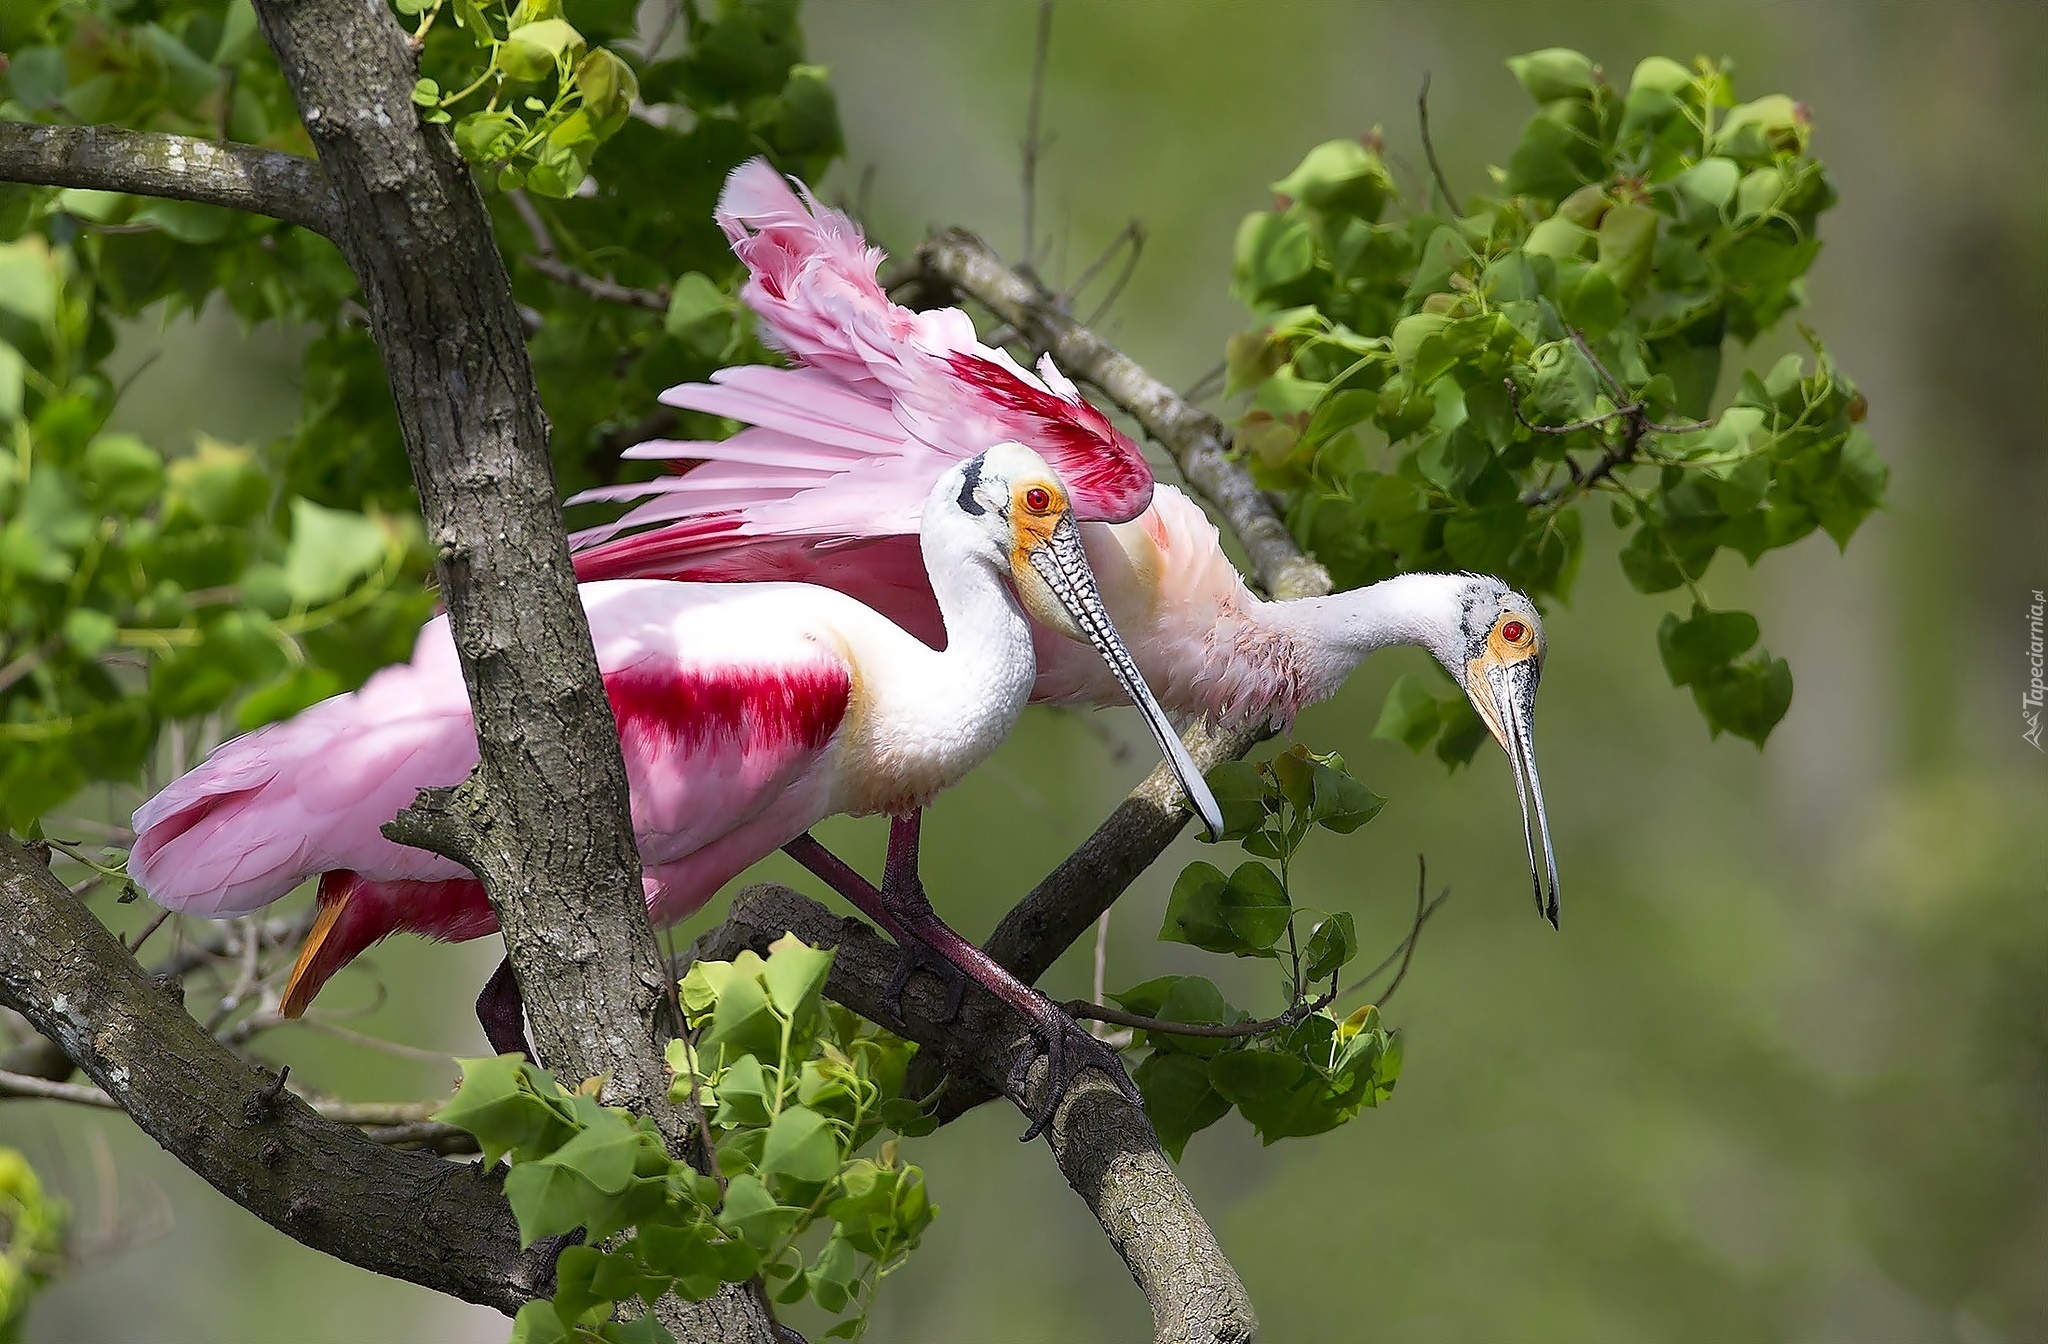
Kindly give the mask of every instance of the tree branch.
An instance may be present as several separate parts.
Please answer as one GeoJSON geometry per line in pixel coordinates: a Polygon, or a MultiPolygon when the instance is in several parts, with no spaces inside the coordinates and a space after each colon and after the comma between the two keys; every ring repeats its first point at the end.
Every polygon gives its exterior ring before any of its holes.
{"type": "MultiPolygon", "coordinates": [[[[694,1125],[667,1097],[669,1075],[659,1047],[671,1032],[670,988],[646,913],[620,746],[566,549],[546,430],[509,279],[478,189],[445,130],[422,125],[410,97],[417,71],[406,37],[383,0],[257,0],[258,23],[276,55],[340,204],[335,240],[357,276],[389,380],[429,534],[439,555],[443,597],[473,711],[481,761],[469,780],[454,790],[430,790],[384,829],[391,838],[452,857],[478,876],[496,912],[542,1060],[567,1080],[603,1076],[602,1098],[652,1119],[675,1154],[694,1151],[694,1125]]],[[[751,1294],[737,1289],[703,1309],[663,1301],[662,1322],[687,1339],[769,1341],[771,1326],[751,1294]]]]}
{"type": "Polygon", "coordinates": [[[131,131],[103,125],[69,126],[0,121],[0,180],[35,185],[110,191],[213,205],[265,215],[331,237],[337,229],[335,198],[319,162],[296,155],[243,144],[160,133],[131,131]]]}
{"type": "MultiPolygon", "coordinates": [[[[1257,1328],[1244,1286],[1164,1153],[1143,1114],[1106,1079],[1089,1070],[1072,1086],[1045,1132],[1063,1176],[1091,1208],[1151,1306],[1157,1344],[1223,1344],[1251,1340],[1257,1328]]],[[[883,990],[897,961],[897,949],[859,919],[840,918],[787,888],[763,884],[740,893],[725,923],[701,937],[691,951],[696,958],[726,960],[749,947],[760,953],[787,931],[813,945],[838,949],[826,992],[837,1001],[944,1059],[948,1068],[987,1089],[1000,1090],[1017,1051],[1036,1048],[1024,1018],[972,985],[956,1018],[940,1024],[945,993],[927,977],[914,977],[904,994],[904,1013],[897,1017],[882,1004],[883,990]]],[[[1029,1083],[1034,1097],[1044,1082],[1042,1061],[1029,1083]]]]}
{"type": "Polygon", "coordinates": [[[544,1258],[522,1250],[497,1174],[379,1146],[347,1125],[323,1118],[292,1093],[272,1094],[276,1079],[217,1043],[183,1008],[181,999],[137,964],[99,920],[13,839],[0,833],[0,1001],[59,1044],[96,1085],[80,1092],[103,1091],[172,1155],[237,1203],[296,1240],[355,1265],[508,1312],[552,1287],[544,1258]]]}
{"type": "Polygon", "coordinates": [[[1052,295],[1008,267],[979,238],[955,228],[925,241],[915,258],[923,278],[969,296],[1024,335],[1033,346],[1051,354],[1065,373],[1091,384],[1140,423],[1146,432],[1168,449],[1188,483],[1217,506],[1230,530],[1246,547],[1261,587],[1276,598],[1293,598],[1329,592],[1329,577],[1320,565],[1306,558],[1249,476],[1229,458],[1230,434],[1215,417],[1189,404],[1173,390],[1059,308],[1052,295]]]}

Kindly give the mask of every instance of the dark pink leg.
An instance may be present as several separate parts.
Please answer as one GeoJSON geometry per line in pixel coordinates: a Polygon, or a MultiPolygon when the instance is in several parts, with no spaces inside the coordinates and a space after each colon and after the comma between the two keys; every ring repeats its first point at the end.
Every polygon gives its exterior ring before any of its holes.
{"type": "Polygon", "coordinates": [[[494,1053],[521,1055],[532,1063],[535,1058],[525,1036],[523,999],[508,957],[487,981],[476,1002],[476,1014],[494,1053]]]}
{"type": "MultiPolygon", "coordinates": [[[[918,878],[919,816],[894,817],[881,900],[907,931],[1032,1022],[1045,1043],[1049,1070],[1042,1100],[1022,1138],[1026,1141],[1037,1136],[1049,1122],[1076,1075],[1090,1066],[1102,1070],[1137,1105],[1143,1102],[1114,1051],[1087,1033],[1040,992],[1028,986],[937,917],[918,878]]],[[[1009,1082],[1018,1097],[1024,1097],[1032,1056],[1024,1056],[1013,1069],[1009,1082]]]]}
{"type": "MultiPolygon", "coordinates": [[[[902,1015],[901,997],[911,975],[921,967],[948,985],[948,1000],[937,1021],[951,1021],[958,1013],[966,982],[960,969],[903,926],[884,892],[880,892],[861,875],[806,833],[783,847],[785,851],[886,930],[896,942],[902,955],[882,996],[883,1007],[900,1019],[902,1015]]],[[[892,820],[891,848],[886,871],[894,872],[898,863],[898,830],[907,823],[909,827],[911,872],[915,872],[917,812],[892,820]]]]}

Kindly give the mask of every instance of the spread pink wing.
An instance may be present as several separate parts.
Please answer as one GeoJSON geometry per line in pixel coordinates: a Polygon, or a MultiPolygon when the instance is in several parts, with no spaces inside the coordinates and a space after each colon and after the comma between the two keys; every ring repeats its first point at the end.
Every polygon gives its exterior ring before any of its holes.
{"type": "Polygon", "coordinates": [[[751,273],[741,295],[760,317],[762,334],[800,367],[736,367],[662,394],[666,404],[731,418],[748,427],[722,442],[646,442],[624,456],[693,465],[660,480],[588,491],[570,502],[635,501],[636,506],[613,524],[581,531],[571,541],[586,552],[629,530],[660,527],[711,513],[731,513],[747,536],[800,536],[830,541],[913,533],[930,487],[947,468],[1002,441],[1020,441],[1043,455],[1065,481],[1083,520],[1126,521],[1150,503],[1153,476],[1137,447],[1087,402],[1047,358],[1035,374],[977,339],[968,316],[954,307],[919,314],[890,301],[874,277],[881,258],[847,217],[795,192],[763,159],[736,168],[721,197],[718,218],[751,273]]]}
{"type": "MultiPolygon", "coordinates": [[[[452,861],[391,842],[379,830],[424,787],[458,784],[476,764],[476,746],[468,702],[443,617],[424,628],[411,663],[381,671],[358,691],[329,699],[290,720],[232,740],[138,809],[129,871],[152,899],[170,908],[208,916],[238,915],[262,907],[314,874],[346,869],[373,883],[440,882],[469,876],[452,861]]],[[[805,829],[829,784],[819,765],[846,714],[852,676],[844,661],[794,621],[754,620],[732,609],[759,589],[620,582],[586,586],[583,594],[626,760],[636,834],[650,868],[680,862],[767,817],[805,829]]],[[[731,871],[772,851],[785,837],[766,842],[731,871]]],[[[382,932],[411,925],[402,910],[382,932]]]]}

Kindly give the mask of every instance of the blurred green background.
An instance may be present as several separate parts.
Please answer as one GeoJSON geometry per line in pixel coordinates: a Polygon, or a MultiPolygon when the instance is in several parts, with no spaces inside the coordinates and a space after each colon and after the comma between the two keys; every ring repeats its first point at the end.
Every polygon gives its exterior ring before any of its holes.
{"type": "MultiPolygon", "coordinates": [[[[1370,828],[1310,846],[1296,892],[1357,915],[1369,958],[1407,926],[1418,851],[1452,892],[1388,1017],[1408,1034],[1407,1068],[1392,1103],[1333,1134],[1263,1150],[1234,1116],[1190,1144],[1183,1173],[1245,1276],[1271,1341],[2030,1341],[2048,1334],[2048,761],[2020,738],[2029,594],[2048,585],[2048,477],[2039,371],[2048,320],[2048,15],[2024,4],[1441,4],[1063,0],[1054,19],[1038,208],[1053,282],[1074,276],[1133,215],[1149,232],[1142,264],[1104,326],[1118,345],[1178,386],[1208,370],[1243,317],[1226,294],[1232,231],[1311,143],[1384,125],[1390,150],[1420,171],[1414,94],[1429,71],[1435,139],[1452,183],[1477,191],[1527,113],[1503,57],[1568,44],[1623,72],[1646,54],[1732,56],[1743,97],[1781,90],[1807,102],[1844,204],[1827,217],[1808,318],[1872,401],[1868,425],[1894,474],[1890,502],[1843,557],[1819,534],[1752,573],[1723,564],[1704,580],[1711,598],[1753,610],[1799,680],[1793,708],[1764,753],[1708,735],[1658,663],[1651,634],[1665,604],[1626,588],[1594,508],[1585,570],[1569,606],[1551,614],[1539,742],[1566,896],[1562,936],[1531,918],[1509,774],[1492,751],[1458,775],[1369,736],[1384,688],[1423,655],[1386,655],[1296,726],[1311,747],[1340,750],[1391,805],[1370,828]]],[[[0,1111],[0,1142],[20,1145],[75,1206],[81,1263],[37,1305],[32,1341],[502,1340],[507,1321],[305,1252],[227,1203],[114,1116],[14,1103],[0,1111]]],[[[1014,255],[1035,3],[812,0],[805,20],[811,58],[831,66],[851,152],[824,188],[852,198],[872,165],[866,211],[879,242],[906,251],[929,224],[966,224],[1014,255]]],[[[914,1147],[943,1212],[931,1238],[881,1293],[872,1337],[892,1341],[1124,1341],[1147,1334],[1143,1298],[1012,1108],[988,1107],[914,1147]]],[[[1036,711],[995,761],[933,811],[925,878],[946,915],[977,937],[1141,775],[1150,756],[1130,715],[1036,711]]],[[[187,430],[243,439],[279,428],[297,396],[290,341],[219,319],[133,333],[126,421],[171,444],[187,430]]],[[[369,1010],[345,1025],[429,1050],[482,1051],[468,1003],[499,951],[402,942],[381,948],[322,1001],[369,1010]]],[[[392,1059],[304,1029],[267,1038],[298,1079],[363,1098],[436,1096],[453,1075],[443,1061],[392,1059]]],[[[1185,840],[1116,909],[1109,946],[1111,988],[1172,969],[1217,973],[1217,959],[1153,941],[1171,876],[1202,847],[1185,840]]],[[[878,865],[884,828],[870,820],[826,828],[861,863],[878,865]]],[[[1051,977],[1056,996],[1087,990],[1085,946],[1051,977]]],[[[1231,988],[1258,1005],[1272,996],[1248,971],[1231,988]]]]}

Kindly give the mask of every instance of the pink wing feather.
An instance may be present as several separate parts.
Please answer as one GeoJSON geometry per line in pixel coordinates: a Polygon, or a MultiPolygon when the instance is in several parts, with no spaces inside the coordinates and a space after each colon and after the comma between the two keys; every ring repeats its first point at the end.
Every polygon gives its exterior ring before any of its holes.
{"type": "MultiPolygon", "coordinates": [[[[696,464],[659,481],[587,491],[570,502],[642,500],[618,521],[573,536],[591,575],[623,572],[605,550],[623,530],[658,527],[713,512],[732,514],[741,535],[837,541],[914,533],[929,487],[947,468],[1001,441],[1019,441],[1039,452],[1060,473],[1083,520],[1126,521],[1150,503],[1153,479],[1139,449],[1086,401],[1047,358],[1034,374],[977,338],[968,316],[954,307],[919,314],[890,301],[875,278],[882,257],[848,218],[793,188],[759,158],[732,172],[716,215],[750,274],[741,295],[760,317],[764,339],[787,353],[798,368],[737,367],[663,393],[665,404],[740,420],[747,427],[719,442],[651,442],[628,450],[625,456],[696,464]]],[[[651,560],[650,541],[632,537],[641,560],[651,560]]]]}
{"type": "MultiPolygon", "coordinates": [[[[444,616],[424,627],[411,663],[382,670],[359,690],[327,700],[294,718],[230,741],[138,809],[129,871],[150,897],[168,908],[214,917],[248,913],[276,899],[312,875],[345,869],[374,884],[443,883],[469,875],[450,860],[390,842],[379,830],[424,787],[458,784],[476,764],[476,747],[469,707],[444,616]]],[[[671,871],[770,813],[791,830],[743,859],[742,868],[817,820],[827,785],[816,768],[845,718],[852,676],[842,657],[794,627],[735,619],[723,608],[750,590],[638,582],[589,585],[582,591],[625,754],[637,837],[650,871],[671,871]]],[[[659,915],[675,918],[715,891],[729,872],[700,891],[649,890],[659,915]]],[[[452,928],[448,910],[401,912],[377,936],[405,927],[452,928]]],[[[474,937],[496,926],[484,905],[480,927],[454,920],[474,937]]]]}

